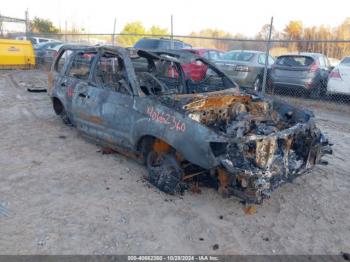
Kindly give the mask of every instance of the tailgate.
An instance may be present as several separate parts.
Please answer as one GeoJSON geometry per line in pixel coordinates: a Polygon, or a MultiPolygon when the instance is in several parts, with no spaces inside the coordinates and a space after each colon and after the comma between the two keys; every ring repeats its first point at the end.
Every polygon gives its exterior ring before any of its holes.
{"type": "Polygon", "coordinates": [[[308,67],[300,67],[282,66],[276,66],[274,69],[275,75],[279,77],[299,78],[305,78],[309,76],[309,72],[310,68],[308,67]]]}
{"type": "Polygon", "coordinates": [[[305,78],[309,76],[310,74],[311,69],[314,69],[315,72],[315,68],[311,68],[317,66],[316,62],[314,58],[310,56],[298,55],[285,55],[277,58],[277,59],[274,66],[274,72],[277,77],[298,78],[305,78]]]}

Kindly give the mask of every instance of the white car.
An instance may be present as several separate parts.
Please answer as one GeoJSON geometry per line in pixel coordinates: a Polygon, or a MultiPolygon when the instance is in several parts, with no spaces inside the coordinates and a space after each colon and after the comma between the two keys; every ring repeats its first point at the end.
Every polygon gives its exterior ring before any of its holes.
{"type": "Polygon", "coordinates": [[[329,78],[327,86],[327,94],[343,94],[350,95],[350,56],[346,57],[344,57],[339,64],[339,65],[334,68],[329,75],[329,78]]]}
{"type": "Polygon", "coordinates": [[[335,67],[336,66],[340,63],[340,60],[335,58],[328,57],[328,60],[331,66],[335,67]]]}

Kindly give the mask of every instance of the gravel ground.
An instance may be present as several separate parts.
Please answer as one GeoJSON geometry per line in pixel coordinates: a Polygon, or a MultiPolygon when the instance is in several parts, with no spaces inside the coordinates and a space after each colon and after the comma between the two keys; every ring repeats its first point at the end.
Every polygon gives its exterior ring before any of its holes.
{"type": "MultiPolygon", "coordinates": [[[[347,158],[350,151],[350,117],[346,110],[341,112],[317,106],[316,116],[318,124],[334,144],[334,155],[327,158],[329,165],[316,167],[310,174],[297,178],[293,183],[282,186],[273,193],[271,199],[256,207],[258,211],[252,215],[245,214],[242,204],[235,198],[222,198],[214,189],[202,188],[202,194],[187,192],[182,196],[168,196],[150,185],[142,178],[146,173],[145,168],[134,161],[118,154],[104,155],[98,152],[100,148],[82,138],[75,129],[65,126],[53,112],[49,98],[45,93],[30,93],[26,91],[27,87],[46,87],[46,73],[34,71],[0,71],[0,254],[198,254],[337,254],[350,251],[350,208],[349,196],[350,180],[349,176],[350,162],[347,158]]],[[[298,104],[302,106],[313,104],[299,99],[298,104]]]]}

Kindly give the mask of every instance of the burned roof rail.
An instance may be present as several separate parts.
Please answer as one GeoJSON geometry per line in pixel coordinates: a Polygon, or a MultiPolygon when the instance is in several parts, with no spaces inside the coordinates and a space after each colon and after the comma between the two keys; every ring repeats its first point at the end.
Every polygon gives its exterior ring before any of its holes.
{"type": "Polygon", "coordinates": [[[162,60],[171,62],[175,62],[180,63],[180,62],[178,59],[179,56],[176,57],[172,57],[173,53],[169,52],[150,51],[149,51],[142,49],[138,49],[137,52],[138,55],[143,57],[158,60],[162,60]],[[171,57],[166,57],[163,55],[167,55],[171,57]]]}
{"type": "Polygon", "coordinates": [[[96,46],[85,45],[69,44],[65,44],[59,49],[62,50],[86,50],[91,49],[92,51],[96,51],[96,46]]]}
{"type": "Polygon", "coordinates": [[[195,58],[197,60],[199,60],[203,62],[209,66],[214,72],[221,76],[223,76],[228,79],[233,83],[234,87],[235,88],[239,89],[239,85],[235,82],[224,72],[213,63],[207,59],[196,54],[185,51],[186,50],[164,50],[154,51],[154,53],[159,55],[164,54],[171,55],[169,56],[174,56],[178,59],[180,59],[182,55],[183,56],[191,56],[195,58]]]}

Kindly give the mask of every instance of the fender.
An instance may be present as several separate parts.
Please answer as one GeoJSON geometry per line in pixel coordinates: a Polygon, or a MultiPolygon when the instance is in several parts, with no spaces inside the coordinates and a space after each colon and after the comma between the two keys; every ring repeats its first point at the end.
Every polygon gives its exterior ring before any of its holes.
{"type": "Polygon", "coordinates": [[[142,137],[151,136],[161,139],[170,145],[182,155],[187,160],[206,169],[213,168],[219,164],[214,155],[212,154],[209,142],[224,140],[213,131],[201,124],[191,119],[187,116],[168,107],[155,102],[153,98],[144,97],[141,99],[135,97],[136,100],[134,104],[140,116],[137,120],[131,132],[131,140],[134,141],[134,146],[136,149],[142,137]]]}

